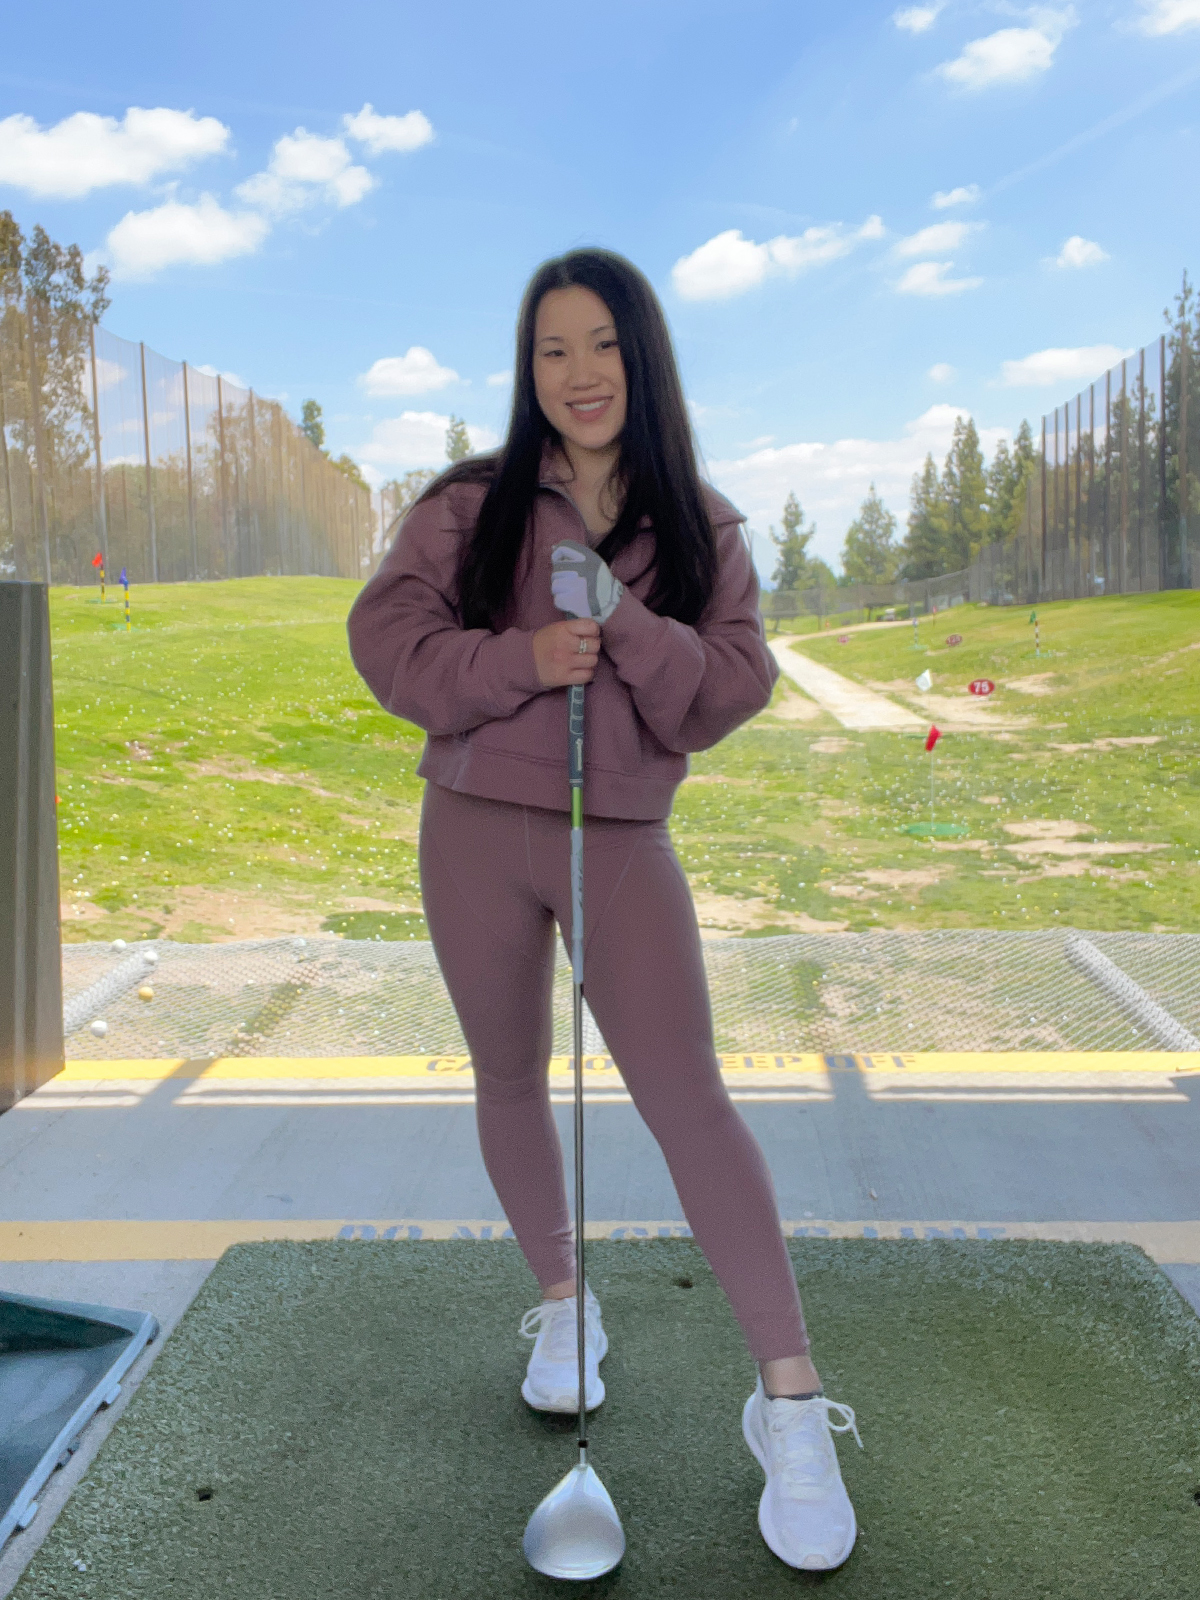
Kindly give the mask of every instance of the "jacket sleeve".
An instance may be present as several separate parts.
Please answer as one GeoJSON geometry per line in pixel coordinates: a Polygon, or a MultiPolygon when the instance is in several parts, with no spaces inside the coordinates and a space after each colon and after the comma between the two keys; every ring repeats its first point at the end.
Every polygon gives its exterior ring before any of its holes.
{"type": "Polygon", "coordinates": [[[726,522],[717,527],[718,575],[715,593],[704,615],[694,627],[657,615],[627,589],[603,630],[603,647],[622,682],[628,687],[641,718],[667,749],[680,754],[707,749],[768,704],[779,670],[766,644],[758,604],[758,582],[738,522],[726,522]]]}
{"type": "Polygon", "coordinates": [[[435,735],[454,735],[510,715],[544,688],[535,671],[531,633],[512,627],[498,634],[486,629],[463,629],[456,611],[458,552],[477,511],[478,492],[462,485],[453,487],[415,507],[403,523],[388,554],[358,596],[347,621],[351,655],[357,669],[383,708],[435,735]]]}

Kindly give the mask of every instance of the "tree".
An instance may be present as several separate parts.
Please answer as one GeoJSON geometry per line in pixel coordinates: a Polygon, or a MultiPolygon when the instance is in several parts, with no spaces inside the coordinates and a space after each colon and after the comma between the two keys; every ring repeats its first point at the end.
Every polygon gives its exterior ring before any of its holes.
{"type": "Polygon", "coordinates": [[[1189,559],[1185,544],[1195,540],[1195,524],[1188,528],[1188,521],[1200,500],[1200,461],[1194,448],[1190,452],[1179,449],[1186,406],[1188,436],[1195,438],[1196,420],[1200,415],[1200,308],[1193,285],[1184,271],[1180,293],[1175,298],[1174,309],[1164,308],[1164,318],[1168,329],[1166,382],[1161,414],[1166,436],[1166,499],[1162,510],[1165,553],[1169,568],[1186,582],[1195,581],[1188,575],[1189,559]],[[1187,485],[1181,485],[1180,474],[1186,456],[1187,485]]]}
{"type": "Polygon", "coordinates": [[[986,539],[988,530],[988,500],[982,451],[973,419],[959,416],[955,422],[951,447],[943,470],[942,490],[947,516],[942,572],[965,569],[986,539]]]}
{"type": "Polygon", "coordinates": [[[857,517],[847,529],[841,555],[844,572],[848,581],[862,583],[885,583],[893,579],[900,554],[895,543],[898,519],[884,506],[873,483],[857,517]]]}
{"type": "Polygon", "coordinates": [[[301,416],[301,430],[318,450],[324,452],[325,434],[321,405],[313,399],[303,401],[301,416]]]}
{"type": "Polygon", "coordinates": [[[1004,541],[1016,535],[1022,519],[1027,485],[1033,473],[1036,454],[1029,422],[1021,421],[1011,452],[1005,440],[1000,442],[986,475],[986,491],[988,508],[987,537],[989,541],[1004,541]]]}
{"type": "Polygon", "coordinates": [[[929,454],[920,473],[913,476],[910,494],[910,507],[899,575],[907,579],[917,579],[935,575],[945,570],[944,557],[946,526],[946,509],[941,482],[933,456],[929,454]]]}
{"type": "Polygon", "coordinates": [[[472,448],[465,420],[452,414],[446,431],[445,446],[447,460],[452,463],[459,462],[472,454],[472,448]]]}
{"type": "Polygon", "coordinates": [[[331,464],[360,489],[369,494],[370,488],[358,463],[344,453],[335,459],[331,459],[331,464]]]}
{"type": "Polygon", "coordinates": [[[393,521],[403,519],[425,490],[439,474],[429,469],[412,469],[399,478],[391,480],[383,485],[381,493],[389,503],[393,521]]]}
{"type": "Polygon", "coordinates": [[[27,241],[10,211],[0,211],[0,436],[0,505],[5,536],[0,541],[0,564],[20,570],[41,570],[45,560],[34,561],[19,535],[13,511],[18,497],[35,508],[29,530],[39,534],[44,550],[71,536],[50,488],[59,473],[83,471],[91,453],[90,363],[90,332],[109,305],[107,268],[100,268],[88,279],[79,246],[62,247],[37,225],[27,241]]]}
{"type": "Polygon", "coordinates": [[[809,579],[807,548],[816,531],[815,525],[804,526],[804,515],[794,492],[789,492],[782,514],[783,536],[778,535],[773,525],[770,529],[770,536],[780,554],[772,577],[773,586],[779,591],[791,591],[801,589],[809,579]]]}

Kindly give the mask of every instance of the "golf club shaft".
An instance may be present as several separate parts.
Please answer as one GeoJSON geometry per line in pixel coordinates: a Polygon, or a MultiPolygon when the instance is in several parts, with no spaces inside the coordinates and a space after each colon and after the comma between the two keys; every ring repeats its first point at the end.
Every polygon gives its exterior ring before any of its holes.
{"type": "Polygon", "coordinates": [[[584,1234],[585,1216],[583,1090],[583,821],[582,801],[585,691],[582,684],[569,687],[568,710],[571,823],[570,850],[572,919],[571,946],[573,989],[574,1119],[577,1351],[580,1461],[585,1464],[587,1451],[585,1337],[585,1281],[584,1234]]]}

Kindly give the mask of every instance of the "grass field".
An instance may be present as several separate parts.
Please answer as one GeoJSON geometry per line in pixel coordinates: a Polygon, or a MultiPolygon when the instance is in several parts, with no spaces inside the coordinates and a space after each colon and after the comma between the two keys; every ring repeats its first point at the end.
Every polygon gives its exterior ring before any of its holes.
{"type": "MultiPolygon", "coordinates": [[[[948,730],[937,750],[938,820],[960,824],[965,836],[929,842],[899,831],[929,815],[929,762],[918,734],[849,733],[783,681],[763,716],[696,760],[676,803],[674,833],[705,924],[713,931],[756,933],[808,928],[1048,926],[1188,930],[1200,926],[1200,773],[1196,709],[1200,687],[1200,595],[1178,593],[1041,606],[1042,658],[1036,658],[1028,610],[967,607],[921,622],[917,647],[910,624],[804,638],[804,649],[844,674],[905,698],[948,730]],[[976,676],[995,679],[998,691],[982,709],[964,691],[976,676]],[[912,680],[928,666],[934,691],[922,699],[912,680]]],[[[132,633],[92,589],[53,591],[64,938],[165,937],[196,941],[328,929],[359,937],[424,936],[415,862],[421,734],[378,709],[346,656],[344,622],[356,585],[336,579],[257,579],[136,589],[132,633]]]]}

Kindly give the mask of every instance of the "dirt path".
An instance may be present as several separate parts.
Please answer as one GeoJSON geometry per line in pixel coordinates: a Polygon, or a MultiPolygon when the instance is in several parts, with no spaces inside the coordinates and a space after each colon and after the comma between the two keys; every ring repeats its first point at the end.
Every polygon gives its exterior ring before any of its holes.
{"type": "Polygon", "coordinates": [[[809,658],[782,636],[775,636],[768,641],[781,670],[815,701],[831,713],[843,727],[858,731],[888,730],[895,731],[914,731],[925,727],[925,720],[880,693],[851,681],[833,670],[809,658]]]}

